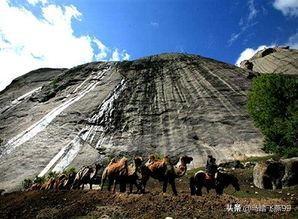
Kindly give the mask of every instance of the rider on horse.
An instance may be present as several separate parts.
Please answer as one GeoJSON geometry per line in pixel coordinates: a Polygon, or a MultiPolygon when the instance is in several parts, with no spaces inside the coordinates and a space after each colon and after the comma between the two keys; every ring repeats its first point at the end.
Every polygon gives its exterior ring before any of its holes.
{"type": "Polygon", "coordinates": [[[213,179],[215,179],[215,175],[217,172],[218,167],[216,163],[216,159],[211,155],[208,155],[208,157],[206,167],[206,172],[208,176],[209,177],[213,179]]]}

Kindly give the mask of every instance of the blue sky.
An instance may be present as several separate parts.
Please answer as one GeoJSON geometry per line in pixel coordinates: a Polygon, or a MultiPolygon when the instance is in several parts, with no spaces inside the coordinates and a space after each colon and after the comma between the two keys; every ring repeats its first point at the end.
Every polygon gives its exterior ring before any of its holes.
{"type": "Polygon", "coordinates": [[[251,12],[248,1],[240,0],[218,0],[202,0],[152,1],[148,0],[144,1],[113,1],[109,0],[103,1],[89,0],[73,2],[84,15],[84,20],[75,26],[82,33],[86,32],[96,35],[107,44],[126,49],[133,59],[146,55],[154,54],[164,52],[183,52],[199,54],[231,63],[235,62],[242,50],[248,47],[257,47],[264,44],[268,45],[273,44],[282,44],[286,42],[290,36],[296,34],[298,26],[298,17],[290,16],[284,16],[280,11],[275,9],[270,1],[257,1],[253,2],[256,12],[251,12]],[[233,34],[239,34],[242,27],[248,27],[239,37],[232,42],[230,40],[233,34]],[[254,17],[249,18],[250,13],[255,13],[254,17]]]}
{"type": "Polygon", "coordinates": [[[182,52],[202,55],[233,64],[239,59],[249,58],[253,53],[264,46],[290,44],[293,48],[298,48],[298,0],[167,0],[15,0],[4,0],[0,5],[0,68],[5,63],[20,59],[19,63],[24,63],[25,68],[16,68],[18,74],[10,73],[0,75],[0,90],[2,81],[13,78],[31,69],[39,67],[69,67],[89,61],[100,60],[112,60],[135,59],[144,56],[166,52],[182,52]],[[22,40],[14,36],[18,34],[24,35],[22,40]],[[7,61],[7,56],[11,56],[11,60],[7,61]],[[54,55],[55,51],[62,55],[54,55]],[[15,31],[10,27],[15,26],[15,31]]]}

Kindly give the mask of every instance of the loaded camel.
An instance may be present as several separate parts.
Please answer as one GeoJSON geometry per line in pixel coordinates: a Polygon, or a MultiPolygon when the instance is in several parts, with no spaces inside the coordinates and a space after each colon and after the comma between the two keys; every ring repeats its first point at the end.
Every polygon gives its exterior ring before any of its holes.
{"type": "Polygon", "coordinates": [[[76,173],[72,172],[68,174],[62,174],[56,179],[53,187],[55,191],[64,190],[70,190],[73,183],[75,179],[76,173]]]}
{"type": "Polygon", "coordinates": [[[99,170],[101,169],[102,165],[98,164],[95,164],[95,167],[91,166],[83,166],[76,174],[73,182],[71,188],[74,189],[80,189],[80,187],[83,191],[85,183],[90,185],[90,189],[92,189],[92,184],[94,184],[94,180],[99,170]]]}
{"type": "Polygon", "coordinates": [[[106,179],[108,179],[108,190],[110,191],[112,185],[114,184],[113,188],[113,192],[115,192],[117,183],[118,184],[120,184],[120,192],[125,192],[126,188],[126,184],[129,184],[130,186],[129,192],[132,193],[134,184],[137,188],[137,192],[138,192],[142,190],[141,179],[141,167],[143,160],[141,157],[135,157],[134,159],[134,163],[129,165],[128,166],[128,161],[125,157],[117,161],[115,160],[117,159],[112,159],[111,161],[105,169],[102,176],[101,186],[101,190],[103,190],[103,187],[106,179]]]}
{"type": "Polygon", "coordinates": [[[134,159],[134,163],[129,165],[128,168],[128,172],[126,177],[124,178],[126,183],[127,183],[130,185],[129,192],[132,193],[133,189],[134,184],[135,185],[137,189],[137,193],[142,191],[143,190],[142,185],[141,178],[142,180],[141,166],[142,168],[143,159],[140,157],[135,157],[134,159]]]}
{"type": "Polygon", "coordinates": [[[164,194],[166,192],[168,183],[171,185],[174,195],[177,195],[177,192],[175,183],[175,179],[184,176],[187,170],[187,164],[192,163],[190,162],[194,159],[192,157],[184,156],[180,157],[178,163],[175,165],[171,163],[169,157],[167,156],[160,160],[155,159],[154,155],[150,155],[148,162],[143,166],[142,167],[142,174],[143,192],[145,192],[145,188],[148,180],[151,177],[160,181],[163,181],[163,190],[164,194]]]}
{"type": "Polygon", "coordinates": [[[66,173],[56,174],[55,172],[51,172],[53,173],[50,173],[46,181],[43,180],[43,178],[38,177],[29,184],[31,184],[27,190],[27,191],[46,190],[52,190],[56,191],[63,190],[70,190],[70,188],[74,180],[75,175],[76,174],[72,172],[67,174],[66,173]]]}
{"type": "Polygon", "coordinates": [[[116,184],[119,183],[120,185],[120,192],[124,192],[126,184],[125,183],[125,176],[127,176],[128,172],[128,159],[125,157],[124,157],[117,161],[115,158],[113,158],[104,170],[102,176],[101,180],[101,184],[100,188],[102,192],[103,188],[104,185],[107,178],[108,180],[108,191],[112,190],[111,189],[111,187],[114,183],[113,192],[115,192],[116,188],[116,184]]]}

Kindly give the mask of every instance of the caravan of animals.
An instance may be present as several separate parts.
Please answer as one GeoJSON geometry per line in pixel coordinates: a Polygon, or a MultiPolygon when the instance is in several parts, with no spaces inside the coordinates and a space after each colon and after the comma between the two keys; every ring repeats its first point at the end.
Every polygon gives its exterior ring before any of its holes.
{"type": "MultiPolygon", "coordinates": [[[[184,156],[180,157],[178,162],[175,166],[167,155],[162,158],[164,159],[157,159],[154,155],[150,155],[148,161],[144,163],[143,157],[134,157],[134,163],[128,165],[128,159],[124,157],[118,160],[113,158],[104,170],[101,177],[100,190],[103,190],[106,180],[108,180],[108,191],[110,191],[113,185],[113,192],[116,192],[116,187],[119,183],[119,188],[120,192],[126,192],[126,186],[129,185],[129,193],[133,193],[133,187],[136,186],[136,193],[145,193],[146,184],[150,177],[163,182],[162,192],[165,193],[167,189],[168,184],[170,184],[174,195],[178,194],[175,183],[175,179],[184,176],[187,170],[187,165],[192,162],[193,158],[188,156],[184,156]]],[[[52,190],[57,191],[61,190],[84,189],[85,184],[89,184],[92,190],[92,185],[96,183],[99,170],[104,166],[97,163],[92,166],[84,166],[76,173],[72,171],[55,176],[50,176],[46,182],[41,182],[29,183],[27,191],[38,190],[52,190]]],[[[215,189],[217,195],[222,195],[225,187],[231,185],[238,191],[240,190],[240,186],[236,177],[231,174],[225,173],[217,170],[216,160],[209,154],[206,167],[206,172],[201,170],[195,173],[189,180],[191,195],[202,195],[202,187],[206,187],[208,193],[210,189],[215,189]]]]}

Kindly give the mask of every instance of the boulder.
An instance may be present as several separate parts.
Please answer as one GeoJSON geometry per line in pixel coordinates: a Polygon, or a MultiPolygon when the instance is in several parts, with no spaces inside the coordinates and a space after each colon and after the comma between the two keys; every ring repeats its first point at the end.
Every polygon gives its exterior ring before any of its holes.
{"type": "Polygon", "coordinates": [[[282,186],[285,187],[296,185],[298,184],[298,157],[293,157],[295,158],[285,159],[281,160],[285,167],[285,173],[282,179],[282,186]]]}
{"type": "Polygon", "coordinates": [[[249,70],[253,70],[253,63],[252,62],[248,60],[245,60],[241,62],[240,65],[242,68],[249,70]]]}
{"type": "Polygon", "coordinates": [[[268,160],[264,162],[260,162],[254,167],[253,174],[253,181],[255,186],[262,189],[282,189],[280,188],[296,185],[298,184],[297,175],[298,159],[297,157],[295,158],[279,160],[279,161],[268,160]]]}
{"type": "Polygon", "coordinates": [[[254,168],[253,173],[253,177],[254,185],[259,188],[264,189],[273,189],[273,190],[282,188],[282,182],[281,184],[282,176],[283,178],[285,172],[285,168],[283,164],[279,161],[267,160],[268,161],[258,163],[254,168]]]}

